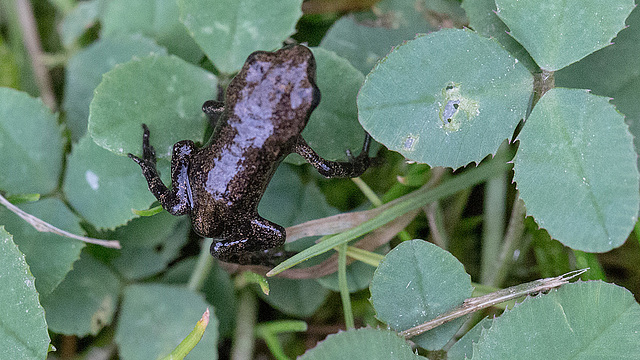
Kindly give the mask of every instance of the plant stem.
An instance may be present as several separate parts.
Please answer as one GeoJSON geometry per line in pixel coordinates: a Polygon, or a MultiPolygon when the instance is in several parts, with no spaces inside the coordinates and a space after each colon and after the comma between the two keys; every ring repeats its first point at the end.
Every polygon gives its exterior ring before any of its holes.
{"type": "Polygon", "coordinates": [[[213,240],[210,238],[205,238],[202,245],[198,258],[197,264],[192,273],[187,286],[189,290],[193,291],[197,291],[201,288],[205,281],[212,268],[213,264],[213,258],[210,254],[209,249],[211,245],[213,240]]]}
{"type": "Polygon", "coordinates": [[[521,244],[523,239],[525,210],[524,202],[516,195],[513,207],[502,248],[498,261],[497,270],[490,279],[488,285],[496,287],[500,287],[506,278],[512,261],[514,252],[521,244]]]}
{"type": "Polygon", "coordinates": [[[384,257],[383,255],[372,252],[356,247],[348,246],[347,249],[346,254],[350,257],[354,259],[375,267],[377,267],[381,261],[384,257]]]}
{"type": "Polygon", "coordinates": [[[350,295],[347,281],[346,270],[347,244],[345,243],[338,247],[338,279],[345,320],[345,324],[347,329],[355,328],[354,320],[351,306],[350,295]]]}
{"type": "Polygon", "coordinates": [[[429,230],[432,239],[434,243],[443,249],[448,249],[449,242],[447,234],[445,230],[444,224],[442,220],[442,213],[439,201],[437,201],[432,203],[425,206],[424,209],[428,222],[429,226],[429,230]]]}
{"type": "Polygon", "coordinates": [[[482,238],[481,277],[481,283],[489,285],[497,269],[500,250],[503,238],[503,230],[505,218],[506,175],[503,173],[488,180],[485,186],[484,211],[484,216],[482,238]]]}
{"type": "MultiPolygon", "coordinates": [[[[382,201],[368,185],[363,181],[359,178],[352,178],[352,182],[353,181],[372,204],[376,208],[381,206],[384,204],[382,201]]],[[[406,230],[403,230],[396,235],[402,241],[407,241],[412,239],[410,235],[406,230]]]]}
{"type": "MultiPolygon", "coordinates": [[[[503,289],[495,287],[472,282],[472,285],[474,289],[472,293],[472,298],[480,297],[503,289]]],[[[507,308],[512,308],[516,304],[516,300],[511,300],[498,304],[492,306],[497,309],[504,310],[507,308]]],[[[474,316],[479,318],[475,319],[470,319],[472,323],[476,323],[480,321],[484,317],[484,313],[475,313],[474,316]]]]}
{"type": "Polygon", "coordinates": [[[282,346],[280,342],[275,334],[265,332],[261,337],[264,340],[275,359],[280,360],[290,360],[290,358],[286,355],[282,346]]]}
{"type": "Polygon", "coordinates": [[[383,203],[380,199],[375,193],[361,178],[357,177],[351,179],[358,187],[368,200],[372,203],[374,207],[378,207],[382,205],[383,203]]]}
{"type": "Polygon", "coordinates": [[[257,300],[255,295],[250,288],[246,287],[240,290],[239,297],[239,302],[237,310],[236,326],[233,341],[230,358],[232,360],[249,360],[253,359],[254,346],[255,340],[254,330],[257,318],[257,300]]]}
{"type": "Polygon", "coordinates": [[[48,70],[44,64],[43,59],[43,52],[40,41],[32,6],[28,0],[17,0],[15,2],[25,46],[30,58],[32,67],[40,93],[42,100],[52,111],[56,111],[56,101],[50,76],[48,70]]]}
{"type": "Polygon", "coordinates": [[[444,229],[445,233],[450,234],[454,233],[462,218],[463,213],[469,200],[471,193],[471,188],[462,191],[448,201],[448,205],[445,209],[445,213],[443,214],[443,218],[447,220],[444,222],[445,227],[444,229]]]}
{"type": "Polygon", "coordinates": [[[272,354],[277,360],[289,360],[290,358],[286,355],[277,335],[281,333],[294,332],[302,332],[307,331],[307,325],[304,321],[292,320],[280,320],[278,321],[274,321],[258,324],[255,330],[256,335],[264,340],[272,354]]]}

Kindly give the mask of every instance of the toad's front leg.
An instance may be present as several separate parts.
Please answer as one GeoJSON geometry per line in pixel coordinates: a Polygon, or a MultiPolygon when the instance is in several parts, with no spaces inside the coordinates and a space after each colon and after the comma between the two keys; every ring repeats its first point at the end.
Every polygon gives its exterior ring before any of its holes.
{"type": "Polygon", "coordinates": [[[348,150],[347,155],[350,161],[344,162],[327,160],[319,156],[306,142],[301,136],[298,136],[297,142],[294,148],[294,151],[305,158],[305,160],[315,167],[320,174],[328,178],[338,177],[341,178],[351,178],[360,176],[367,170],[371,163],[371,159],[368,154],[371,141],[371,136],[365,132],[365,138],[361,152],[357,157],[353,157],[348,150]]]}
{"type": "Polygon", "coordinates": [[[142,159],[130,153],[127,155],[138,164],[141,168],[148,185],[150,191],[157,199],[165,210],[174,215],[183,215],[189,213],[191,206],[189,199],[191,191],[188,176],[189,158],[191,154],[195,149],[193,142],[189,141],[181,141],[175,144],[173,148],[171,169],[172,181],[172,188],[168,189],[163,183],[156,168],[156,159],[155,152],[149,141],[149,128],[143,123],[143,142],[142,151],[143,155],[142,159]]]}

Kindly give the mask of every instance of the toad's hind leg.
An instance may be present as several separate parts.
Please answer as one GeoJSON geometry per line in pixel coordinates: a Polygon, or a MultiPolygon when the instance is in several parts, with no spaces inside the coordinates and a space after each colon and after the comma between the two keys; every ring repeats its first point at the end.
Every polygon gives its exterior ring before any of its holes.
{"type": "Polygon", "coordinates": [[[228,230],[223,233],[223,237],[218,239],[214,239],[210,249],[212,255],[222,261],[236,263],[244,265],[262,265],[273,266],[293,254],[283,250],[282,246],[285,242],[286,237],[285,233],[285,229],[281,226],[256,215],[255,217],[244,217],[242,223],[227,227],[228,230]]]}

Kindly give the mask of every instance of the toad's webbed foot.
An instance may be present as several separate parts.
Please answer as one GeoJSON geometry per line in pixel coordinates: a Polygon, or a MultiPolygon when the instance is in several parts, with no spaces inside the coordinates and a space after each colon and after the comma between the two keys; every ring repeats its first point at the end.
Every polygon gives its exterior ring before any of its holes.
{"type": "Polygon", "coordinates": [[[243,265],[263,265],[272,266],[280,262],[294,253],[284,251],[282,248],[286,238],[285,229],[281,226],[258,216],[243,216],[239,217],[239,222],[230,227],[230,231],[225,231],[220,239],[214,239],[210,249],[211,255],[225,262],[237,263],[243,265]]]}
{"type": "MultiPolygon", "coordinates": [[[[296,252],[286,251],[283,246],[274,248],[250,252],[242,252],[231,254],[225,256],[217,257],[220,261],[243,265],[261,265],[269,267],[273,267],[285,260],[296,254],[296,252]]],[[[213,255],[213,250],[211,250],[211,251],[213,255]]]]}

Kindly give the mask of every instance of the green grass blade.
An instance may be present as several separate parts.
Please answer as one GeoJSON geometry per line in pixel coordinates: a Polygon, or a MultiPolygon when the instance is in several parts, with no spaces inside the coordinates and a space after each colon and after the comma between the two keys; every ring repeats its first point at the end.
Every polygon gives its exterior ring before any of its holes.
{"type": "Polygon", "coordinates": [[[302,251],[281,263],[268,272],[266,276],[273,276],[310,258],[324,253],[340,245],[348,242],[388,223],[400,216],[434,201],[450,196],[460,191],[484,181],[511,168],[511,164],[507,163],[504,158],[499,157],[491,160],[483,165],[470,169],[462,174],[444,182],[436,188],[423,188],[413,192],[407,200],[399,203],[387,209],[372,219],[344,232],[328,238],[313,246],[302,251]]]}

